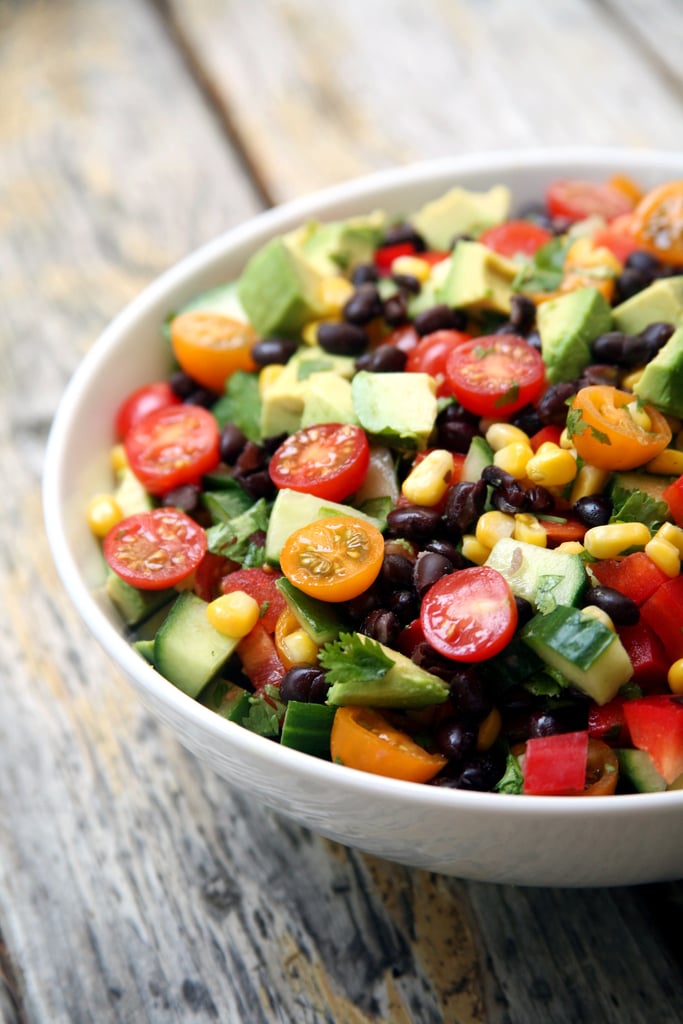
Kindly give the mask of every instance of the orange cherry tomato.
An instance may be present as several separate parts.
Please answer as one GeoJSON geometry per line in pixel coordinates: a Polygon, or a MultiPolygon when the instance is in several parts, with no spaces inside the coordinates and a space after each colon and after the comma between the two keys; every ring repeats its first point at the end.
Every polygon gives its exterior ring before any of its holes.
{"type": "Polygon", "coordinates": [[[587,796],[600,796],[611,795],[615,793],[619,775],[617,755],[604,741],[589,737],[586,773],[586,782],[583,792],[576,795],[587,796]]]}
{"type": "Polygon", "coordinates": [[[641,410],[649,419],[651,428],[647,429],[633,416],[636,400],[632,394],[607,385],[594,385],[580,389],[574,397],[567,419],[568,434],[580,457],[586,462],[598,468],[615,471],[633,469],[651,460],[670,443],[672,432],[664,416],[651,405],[642,405],[641,410]]]}
{"type": "Polygon", "coordinates": [[[288,643],[288,637],[301,628],[299,622],[289,607],[285,607],[278,617],[275,625],[274,640],[276,649],[279,657],[286,670],[302,662],[294,659],[291,655],[288,643]]]}
{"type": "Polygon", "coordinates": [[[430,754],[412,740],[408,734],[396,729],[380,714],[372,709],[354,706],[339,707],[334,718],[331,735],[331,760],[355,769],[387,777],[423,783],[429,781],[445,767],[448,759],[438,754],[430,754]]]}
{"type": "Polygon", "coordinates": [[[645,195],[637,206],[632,217],[631,230],[641,247],[649,251],[665,263],[672,264],[683,263],[683,180],[666,183],[652,190],[645,195]]]}
{"type": "Polygon", "coordinates": [[[176,316],[171,323],[171,343],[174,354],[182,369],[191,377],[202,385],[217,392],[222,392],[228,377],[236,370],[254,371],[257,367],[251,356],[251,350],[258,337],[251,326],[218,313],[195,311],[189,311],[176,316]]]}
{"type": "Polygon", "coordinates": [[[322,518],[293,532],[283,546],[280,559],[282,571],[293,584],[307,595],[331,602],[343,602],[359,595],[373,583],[380,571],[384,554],[384,542],[381,532],[372,524],[352,516],[339,515],[322,518]]]}

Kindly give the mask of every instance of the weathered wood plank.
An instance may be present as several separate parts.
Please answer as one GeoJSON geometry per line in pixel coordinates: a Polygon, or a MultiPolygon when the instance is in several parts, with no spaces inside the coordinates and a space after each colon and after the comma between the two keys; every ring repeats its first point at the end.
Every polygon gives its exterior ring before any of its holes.
{"type": "MultiPolygon", "coordinates": [[[[193,4],[164,0],[188,46],[201,55],[212,82],[269,192],[278,200],[381,167],[462,152],[534,145],[589,144],[676,147],[675,131],[683,112],[681,96],[672,93],[669,80],[632,42],[601,4],[588,0],[555,0],[551,3],[496,0],[483,4],[477,0],[384,0],[371,4],[358,0],[332,5],[307,0],[273,3],[234,4],[215,0],[197,0],[193,4]]],[[[643,18],[663,30],[681,17],[676,0],[658,0],[653,6],[642,0],[643,18]]]]}

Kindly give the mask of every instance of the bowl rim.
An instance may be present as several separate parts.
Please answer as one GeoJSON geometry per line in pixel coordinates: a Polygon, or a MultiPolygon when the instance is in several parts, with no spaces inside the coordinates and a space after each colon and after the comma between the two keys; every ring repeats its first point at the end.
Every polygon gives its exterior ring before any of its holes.
{"type": "Polygon", "coordinates": [[[408,184],[424,185],[451,173],[455,176],[500,170],[503,179],[508,171],[531,169],[553,172],[564,163],[590,170],[598,164],[614,170],[658,170],[683,175],[683,156],[681,152],[617,147],[564,147],[488,151],[429,160],[381,170],[333,185],[263,211],[198,247],[157,277],[129,302],[101,333],[72,374],[58,404],[45,449],[42,492],[45,527],[50,548],[61,582],[84,623],[114,663],[155,700],[190,720],[193,727],[217,741],[224,740],[240,752],[258,759],[271,772],[295,771],[298,777],[329,785],[330,799],[338,794],[382,798],[406,807],[414,803],[430,809],[473,810],[485,813],[505,810],[514,820],[559,815],[589,819],[606,814],[632,817],[634,811],[678,814],[683,806],[683,792],[619,794],[590,801],[581,798],[525,795],[521,800],[510,799],[510,795],[429,786],[367,773],[319,759],[276,743],[222,718],[172,685],[141,658],[99,607],[83,577],[67,538],[62,470],[67,454],[66,442],[82,400],[98,370],[99,363],[146,312],[193,273],[198,273],[243,243],[268,239],[293,223],[324,212],[324,208],[408,184]]]}

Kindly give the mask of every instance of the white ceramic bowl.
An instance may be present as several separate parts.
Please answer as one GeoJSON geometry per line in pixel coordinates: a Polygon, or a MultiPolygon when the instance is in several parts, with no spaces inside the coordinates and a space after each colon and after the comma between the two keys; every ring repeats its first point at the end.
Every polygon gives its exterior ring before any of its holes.
{"type": "Polygon", "coordinates": [[[287,749],[227,722],[180,692],[148,666],[127,644],[115,613],[97,591],[105,575],[99,550],[85,523],[84,510],[91,495],[111,488],[108,456],[115,408],[130,390],[167,372],[167,353],[159,332],[165,316],[202,290],[234,278],[252,253],[268,239],[310,218],[335,219],[381,207],[395,214],[409,212],[453,185],[484,189],[501,182],[509,185],[519,203],[538,198],[552,177],[602,178],[623,171],[648,186],[683,175],[683,154],[574,149],[490,154],[452,159],[379,173],[273,209],[198,250],[157,280],[120,314],[92,348],[71,381],[56,416],[47,449],[44,488],[48,537],[63,584],[87,626],[135,687],[144,703],[175,732],[180,741],[233,785],[239,786],[279,813],[337,841],[404,864],[465,878],[526,885],[565,886],[620,885],[678,878],[683,874],[683,791],[649,795],[625,795],[595,799],[512,796],[441,789],[372,776],[287,749]]]}

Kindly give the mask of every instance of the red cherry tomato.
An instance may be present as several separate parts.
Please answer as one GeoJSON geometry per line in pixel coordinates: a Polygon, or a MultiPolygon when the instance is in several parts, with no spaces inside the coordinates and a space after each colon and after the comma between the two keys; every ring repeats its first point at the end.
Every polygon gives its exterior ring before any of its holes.
{"type": "Polygon", "coordinates": [[[202,474],[214,468],[219,463],[219,431],[215,418],[205,409],[199,406],[184,404],[156,410],[131,427],[124,441],[127,458],[134,473],[152,495],[162,495],[182,484],[198,482],[202,474]]]}
{"type": "Polygon", "coordinates": [[[340,501],[358,489],[364,480],[369,464],[369,444],[363,429],[350,424],[326,423],[303,428],[288,438],[276,451],[271,460],[269,469],[271,478],[278,487],[312,494],[325,500],[340,501]]]}
{"type": "Polygon", "coordinates": [[[551,232],[533,222],[524,220],[511,220],[502,224],[494,226],[484,231],[479,237],[478,241],[502,256],[510,258],[518,255],[533,256],[541,246],[552,240],[553,236],[551,232]]]}
{"type": "Polygon", "coordinates": [[[608,221],[630,212],[634,206],[633,199],[624,192],[607,183],[598,183],[589,181],[570,179],[564,179],[551,182],[546,193],[546,205],[551,216],[566,218],[574,222],[595,215],[601,216],[608,221]]]}
{"type": "Polygon", "coordinates": [[[639,244],[633,235],[628,233],[625,227],[619,228],[616,222],[612,222],[609,226],[600,229],[593,234],[593,242],[596,248],[605,247],[623,264],[627,259],[631,254],[639,249],[639,244]]]}
{"type": "Polygon", "coordinates": [[[180,404],[180,399],[173,391],[168,383],[164,381],[159,381],[141,387],[132,392],[120,405],[115,418],[115,427],[118,438],[123,439],[132,425],[138,422],[151,412],[174,405],[180,404]]]}
{"type": "Polygon", "coordinates": [[[540,353],[520,337],[510,334],[501,334],[474,338],[457,346],[447,358],[446,375],[452,393],[466,410],[482,416],[496,415],[504,418],[537,398],[544,384],[544,366],[540,353]]]}
{"type": "Polygon", "coordinates": [[[405,368],[406,372],[419,372],[426,373],[434,377],[438,382],[437,394],[441,397],[447,397],[451,396],[451,390],[445,378],[446,372],[446,363],[450,354],[456,346],[470,340],[471,336],[462,332],[451,330],[439,330],[423,337],[414,349],[409,353],[405,368]]]}
{"type": "Polygon", "coordinates": [[[190,575],[202,561],[207,548],[206,533],[196,522],[174,507],[161,507],[125,518],[115,525],[104,538],[103,547],[105,560],[115,573],[132,586],[146,590],[158,590],[173,586],[190,575]]]}
{"type": "Polygon", "coordinates": [[[466,662],[479,662],[491,657],[503,649],[513,636],[518,620],[517,606],[508,583],[500,573],[490,567],[483,566],[462,569],[441,578],[427,592],[423,600],[420,621],[426,640],[437,650],[448,658],[466,662]]]}
{"type": "Polygon", "coordinates": [[[381,340],[383,345],[391,345],[408,354],[416,347],[420,339],[412,324],[407,324],[397,328],[390,334],[381,340]]]}

